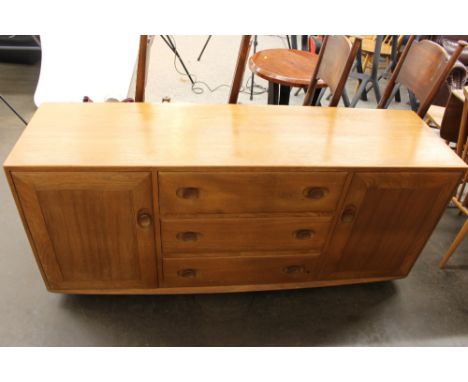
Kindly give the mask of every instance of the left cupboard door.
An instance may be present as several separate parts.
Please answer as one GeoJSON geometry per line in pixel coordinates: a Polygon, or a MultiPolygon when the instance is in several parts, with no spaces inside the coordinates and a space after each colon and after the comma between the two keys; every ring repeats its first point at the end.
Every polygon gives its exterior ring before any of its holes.
{"type": "Polygon", "coordinates": [[[103,290],[141,288],[157,288],[156,250],[153,209],[152,181],[151,172],[12,172],[12,178],[35,249],[36,255],[51,290],[103,290]]]}

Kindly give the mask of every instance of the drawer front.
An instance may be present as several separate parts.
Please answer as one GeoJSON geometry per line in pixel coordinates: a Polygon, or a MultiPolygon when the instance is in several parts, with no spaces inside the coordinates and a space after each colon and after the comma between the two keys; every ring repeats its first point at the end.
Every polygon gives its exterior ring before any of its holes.
{"type": "Polygon", "coordinates": [[[179,287],[200,286],[266,284],[310,281],[316,279],[319,255],[282,255],[284,256],[264,257],[260,256],[238,257],[184,258],[165,258],[163,261],[164,287],[179,287]]]}
{"type": "Polygon", "coordinates": [[[305,250],[320,249],[323,245],[329,229],[330,223],[330,217],[315,218],[305,217],[297,217],[293,218],[264,218],[242,219],[227,218],[211,219],[162,219],[162,242],[163,252],[170,253],[185,253],[219,251],[225,252],[230,251],[254,251],[261,250],[265,251],[286,250],[305,250]]]}
{"type": "Polygon", "coordinates": [[[266,172],[258,173],[252,172],[216,173],[160,172],[158,176],[160,193],[160,208],[162,214],[231,213],[305,212],[324,211],[331,211],[335,209],[341,193],[347,173],[343,172],[266,172]]]}

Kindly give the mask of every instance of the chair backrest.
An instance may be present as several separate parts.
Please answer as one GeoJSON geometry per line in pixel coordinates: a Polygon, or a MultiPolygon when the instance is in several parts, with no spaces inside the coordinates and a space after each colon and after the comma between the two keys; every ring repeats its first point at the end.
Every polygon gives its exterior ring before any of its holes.
{"type": "Polygon", "coordinates": [[[354,61],[361,42],[361,38],[356,37],[353,44],[347,37],[340,35],[333,36],[325,36],[322,47],[320,51],[316,66],[306,93],[303,105],[307,106],[311,105],[314,93],[316,89],[319,80],[324,81],[330,89],[333,95],[328,106],[337,106],[341,97],[350,71],[354,61]]]}
{"type": "Polygon", "coordinates": [[[241,41],[240,45],[235,69],[231,88],[228,101],[229,104],[236,104],[238,100],[238,97],[240,90],[245,69],[251,45],[252,35],[243,35],[241,41]]]}
{"type": "Polygon", "coordinates": [[[433,100],[443,83],[447,78],[453,66],[466,45],[466,42],[459,41],[458,46],[450,57],[440,45],[428,40],[415,41],[415,36],[410,36],[404,51],[398,63],[386,88],[383,96],[379,103],[378,108],[387,108],[394,96],[398,88],[396,85],[403,85],[415,95],[419,102],[419,107],[417,112],[420,117],[424,117],[433,100]]]}
{"type": "MultiPolygon", "coordinates": [[[[468,170],[465,174],[461,185],[456,193],[455,197],[452,199],[459,209],[468,215],[468,210],[467,206],[468,202],[468,193],[464,197],[466,187],[468,180],[468,170]]],[[[468,86],[464,88],[464,96],[465,98],[463,110],[460,127],[460,136],[465,136],[465,132],[467,127],[468,121],[468,86]]],[[[460,155],[461,159],[468,163],[468,137],[464,142],[464,148],[459,145],[457,147],[457,154],[460,155]]]]}

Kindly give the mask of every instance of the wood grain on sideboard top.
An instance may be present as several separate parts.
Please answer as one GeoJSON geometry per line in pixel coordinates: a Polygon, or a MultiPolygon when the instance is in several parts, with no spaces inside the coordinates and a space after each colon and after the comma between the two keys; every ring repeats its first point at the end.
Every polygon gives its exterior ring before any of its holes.
{"type": "Polygon", "coordinates": [[[413,111],[314,107],[239,105],[212,105],[125,103],[87,104],[45,104],[38,109],[4,164],[8,168],[111,168],[229,168],[249,167],[262,168],[338,168],[434,168],[463,169],[467,167],[438,136],[413,111]]]}

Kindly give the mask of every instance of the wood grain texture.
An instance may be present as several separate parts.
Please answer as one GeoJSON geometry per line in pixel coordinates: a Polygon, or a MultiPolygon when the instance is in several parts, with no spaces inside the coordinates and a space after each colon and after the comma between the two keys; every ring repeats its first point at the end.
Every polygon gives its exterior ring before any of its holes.
{"type": "Polygon", "coordinates": [[[196,252],[229,251],[284,250],[305,250],[320,249],[326,239],[331,219],[327,217],[318,218],[302,217],[292,218],[268,218],[232,219],[228,218],[218,219],[162,219],[162,238],[163,252],[196,252]]]}
{"type": "Polygon", "coordinates": [[[206,173],[182,172],[161,172],[159,175],[161,214],[210,214],[243,213],[257,213],[329,211],[333,211],[341,194],[343,185],[347,174],[346,172],[242,172],[210,172],[206,173]]]}
{"type": "Polygon", "coordinates": [[[415,36],[410,36],[405,48],[389,81],[377,108],[386,108],[391,100],[395,84],[400,84],[411,90],[420,102],[417,113],[421,117],[425,116],[434,98],[439,91],[443,83],[447,78],[455,63],[465,47],[468,45],[466,41],[459,41],[457,46],[450,57],[443,47],[432,41],[427,40],[415,41],[415,36]]]}
{"type": "Polygon", "coordinates": [[[263,107],[228,105],[209,106],[193,105],[104,104],[58,105],[41,107],[6,161],[5,168],[36,257],[48,289],[69,293],[198,293],[296,288],[387,280],[404,277],[410,270],[435,226],[467,166],[413,112],[303,107],[263,107]]]}
{"type": "MultiPolygon", "coordinates": [[[[290,49],[269,49],[255,53],[249,60],[249,66],[250,70],[260,77],[268,81],[288,86],[299,87],[307,87],[311,80],[312,75],[317,63],[318,55],[305,51],[290,49]]],[[[326,87],[326,84],[322,81],[318,81],[317,87],[326,87]]]]}
{"type": "Polygon", "coordinates": [[[431,234],[460,177],[442,173],[425,174],[421,173],[390,173],[359,173],[354,175],[349,191],[345,199],[338,223],[332,235],[334,239],[326,251],[322,273],[323,279],[338,279],[368,277],[401,277],[407,274],[431,234]]]}
{"type": "Polygon", "coordinates": [[[14,173],[13,178],[39,257],[51,286],[58,288],[85,288],[148,287],[157,287],[154,235],[152,226],[142,227],[138,225],[138,216],[143,210],[152,215],[151,177],[149,173],[131,173],[127,174],[109,173],[14,173]]]}
{"type": "Polygon", "coordinates": [[[113,168],[122,170],[179,168],[188,171],[203,169],[240,168],[244,170],[266,168],[312,169],[329,168],[450,168],[462,170],[467,166],[425,124],[414,112],[399,110],[375,110],[316,107],[225,105],[177,105],[173,104],[155,105],[141,103],[127,104],[46,104],[40,107],[5,162],[6,169],[35,168],[45,170],[59,167],[68,170],[113,168]]]}
{"type": "Polygon", "coordinates": [[[311,76],[311,80],[304,98],[303,105],[308,106],[312,104],[313,97],[316,92],[320,80],[326,83],[332,94],[329,104],[329,106],[333,107],[337,106],[342,96],[343,91],[351,69],[354,62],[362,40],[358,37],[355,38],[353,44],[346,36],[338,35],[332,35],[330,36],[325,36],[314,71],[311,76]]]}
{"type": "Polygon", "coordinates": [[[294,283],[313,280],[317,271],[317,255],[305,255],[298,255],[267,257],[245,257],[189,258],[182,259],[164,258],[164,287],[185,287],[208,286],[279,283],[294,283]]]}
{"type": "Polygon", "coordinates": [[[238,100],[238,96],[241,88],[246,65],[251,44],[252,36],[250,35],[243,35],[241,41],[239,49],[238,56],[234,73],[228,101],[229,104],[236,104],[238,100]]]}

